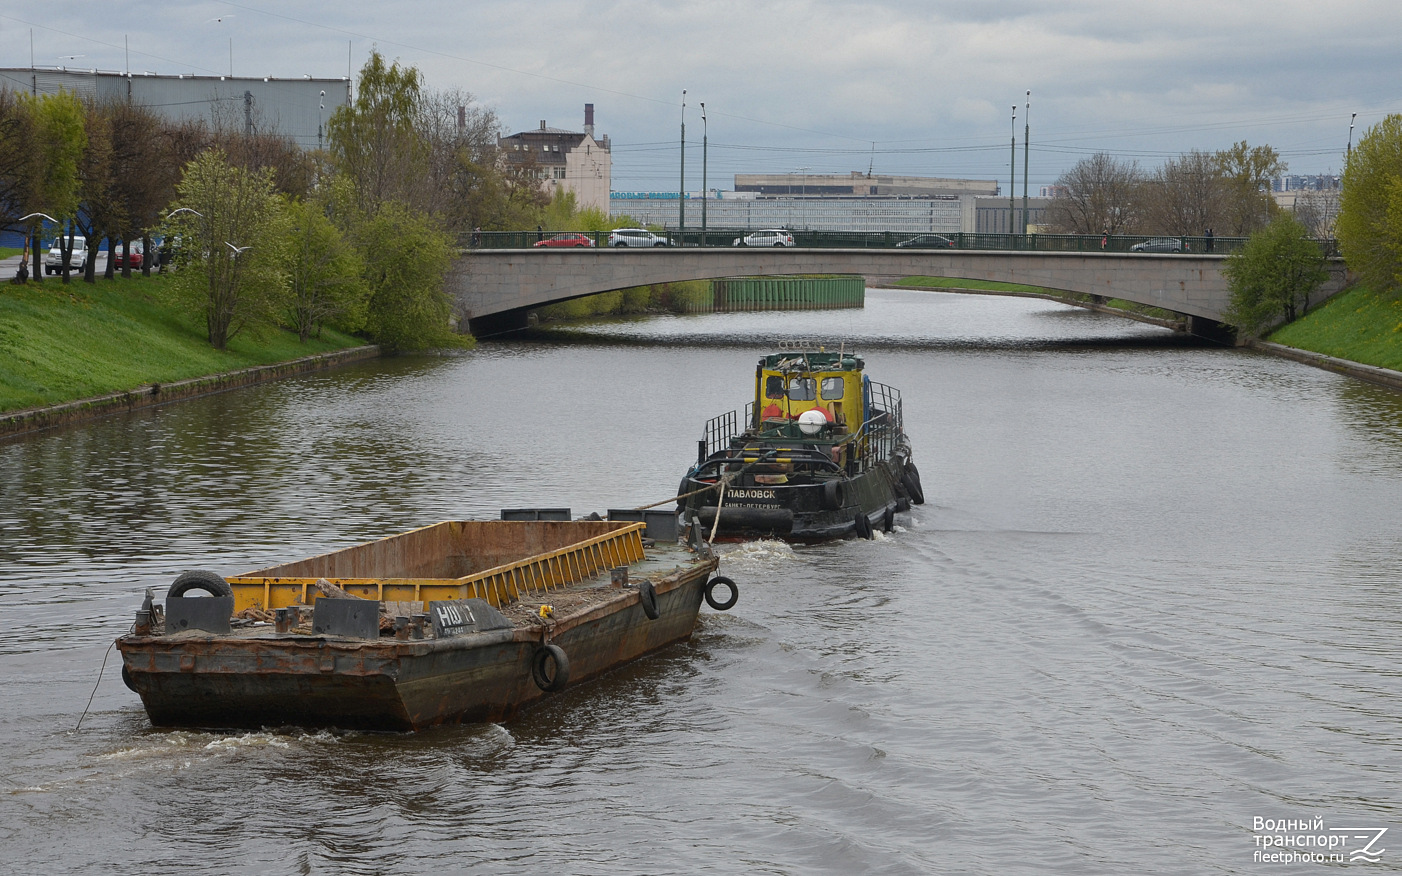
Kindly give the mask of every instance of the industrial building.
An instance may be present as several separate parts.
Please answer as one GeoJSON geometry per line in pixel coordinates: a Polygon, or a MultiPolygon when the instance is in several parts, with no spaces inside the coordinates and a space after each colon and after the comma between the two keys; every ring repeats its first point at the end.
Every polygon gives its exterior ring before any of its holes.
{"type": "Polygon", "coordinates": [[[176,122],[198,119],[209,123],[286,136],[303,149],[314,149],[323,144],[325,123],[337,109],[351,102],[351,82],[349,78],[321,79],[306,77],[289,79],[181,74],[169,75],[46,67],[0,69],[0,88],[32,94],[56,94],[60,89],[94,100],[124,100],[147,107],[161,118],[176,122]]]}
{"type": "MultiPolygon", "coordinates": [[[[819,231],[889,232],[900,234],[1005,233],[1022,221],[1022,199],[1015,198],[1016,218],[1009,215],[1009,201],[1000,195],[998,181],[878,175],[856,172],[846,175],[818,174],[737,174],[734,178],[735,191],[711,190],[705,197],[706,225],[720,229],[755,229],[769,227],[819,231]]],[[[626,215],[646,225],[675,229],[681,217],[678,192],[612,192],[609,211],[615,216],[626,215]]],[[[690,229],[701,228],[702,192],[690,192],[685,194],[685,226],[690,229]]],[[[1039,225],[1047,200],[1028,199],[1027,225],[1039,225]]]]}
{"type": "Polygon", "coordinates": [[[549,127],[542,119],[538,128],[519,132],[498,139],[500,158],[510,165],[525,168],[539,179],[543,190],[552,196],[559,190],[574,192],[577,209],[595,208],[608,213],[610,209],[611,166],[611,148],[608,135],[595,139],[594,104],[585,104],[583,132],[549,127]]]}

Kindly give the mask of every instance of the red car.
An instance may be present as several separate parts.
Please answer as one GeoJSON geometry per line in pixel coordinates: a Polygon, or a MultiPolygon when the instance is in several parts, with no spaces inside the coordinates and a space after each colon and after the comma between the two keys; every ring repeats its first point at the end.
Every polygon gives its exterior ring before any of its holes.
{"type": "MultiPolygon", "coordinates": [[[[129,244],[129,257],[132,270],[140,269],[143,263],[143,249],[141,241],[134,241],[129,244]]],[[[124,268],[125,261],[123,255],[122,248],[118,245],[114,257],[114,268],[120,270],[124,268]]]]}
{"type": "Polygon", "coordinates": [[[591,247],[595,245],[593,239],[583,233],[561,233],[535,243],[535,247],[591,247]]]}

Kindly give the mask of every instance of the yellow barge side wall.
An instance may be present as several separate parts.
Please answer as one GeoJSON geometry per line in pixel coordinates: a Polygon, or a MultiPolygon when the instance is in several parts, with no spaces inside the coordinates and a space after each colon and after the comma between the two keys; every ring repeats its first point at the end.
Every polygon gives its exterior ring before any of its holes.
{"type": "Polygon", "coordinates": [[[541,592],[588,578],[603,570],[643,560],[641,536],[645,524],[607,521],[447,521],[377,541],[228,578],[235,595],[235,612],[252,607],[267,609],[310,603],[317,597],[316,580],[324,578],[360,598],[405,602],[475,598],[483,598],[496,605],[508,604],[525,592],[541,592]]]}

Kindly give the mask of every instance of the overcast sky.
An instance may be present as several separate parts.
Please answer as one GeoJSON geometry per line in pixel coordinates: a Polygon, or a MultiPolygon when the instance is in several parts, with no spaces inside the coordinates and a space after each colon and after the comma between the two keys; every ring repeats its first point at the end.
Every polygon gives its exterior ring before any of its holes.
{"type": "Polygon", "coordinates": [[[1339,172],[1348,142],[1350,115],[1359,114],[1353,140],[1389,113],[1402,112],[1402,4],[1393,0],[1238,0],[1159,2],[1092,0],[961,0],[957,2],[788,0],[667,3],[644,0],[385,0],[381,2],[106,0],[99,2],[7,4],[0,13],[0,66],[25,67],[35,65],[213,75],[234,75],[340,77],[360,68],[372,49],[421,71],[430,89],[465,89],[498,114],[507,133],[540,125],[581,130],[585,102],[596,105],[596,133],[613,139],[615,191],[677,190],[683,88],[686,92],[686,188],[701,189],[702,101],[707,107],[709,185],[729,189],[737,172],[845,173],[855,171],[1010,181],[1011,105],[1017,104],[1016,194],[1021,194],[1026,91],[1031,89],[1031,194],[1083,157],[1102,150],[1151,168],[1188,149],[1217,150],[1240,140],[1276,147],[1295,174],[1339,172]]]}

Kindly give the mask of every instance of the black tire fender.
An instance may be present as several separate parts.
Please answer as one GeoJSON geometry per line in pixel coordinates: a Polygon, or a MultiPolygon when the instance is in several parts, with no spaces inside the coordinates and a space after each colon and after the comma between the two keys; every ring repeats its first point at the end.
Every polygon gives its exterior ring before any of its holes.
{"type": "Polygon", "coordinates": [[[894,508],[887,508],[883,517],[883,531],[889,533],[894,530],[895,520],[895,512],[894,508]]]}
{"type": "Polygon", "coordinates": [[[642,580],[637,587],[640,604],[644,613],[649,620],[657,620],[660,616],[660,611],[654,586],[650,581],[642,580]]]}
{"type": "Polygon", "coordinates": [[[859,512],[854,519],[856,534],[863,539],[870,540],[874,538],[873,528],[871,523],[865,512],[859,512]]]}
{"type": "Polygon", "coordinates": [[[132,676],[127,666],[123,665],[121,672],[121,677],[123,682],[127,688],[134,692],[139,692],[135,684],[132,676]]]}
{"type": "Polygon", "coordinates": [[[715,576],[706,583],[704,590],[704,597],[707,604],[712,608],[718,611],[726,611],[735,606],[739,599],[738,587],[732,580],[724,576],[715,576]],[[730,591],[729,598],[723,601],[716,598],[715,591],[718,586],[727,587],[730,591]]]}
{"type": "Polygon", "coordinates": [[[178,576],[167,592],[167,597],[180,597],[192,590],[202,590],[215,597],[230,597],[234,595],[232,589],[225,579],[217,573],[205,570],[189,570],[178,576]]]}
{"type": "Polygon", "coordinates": [[[829,480],[822,485],[821,504],[824,510],[838,510],[845,505],[845,490],[843,482],[839,480],[829,480]]]}
{"type": "Polygon", "coordinates": [[[569,673],[569,661],[563,649],[553,643],[544,643],[532,654],[531,667],[532,680],[544,692],[554,692],[560,690],[568,683],[569,673]],[[552,661],[555,667],[553,675],[548,673],[548,667],[552,661]]]}
{"type": "Polygon", "coordinates": [[[914,505],[924,504],[925,499],[918,471],[913,463],[908,462],[901,477],[902,484],[914,505]]]}

